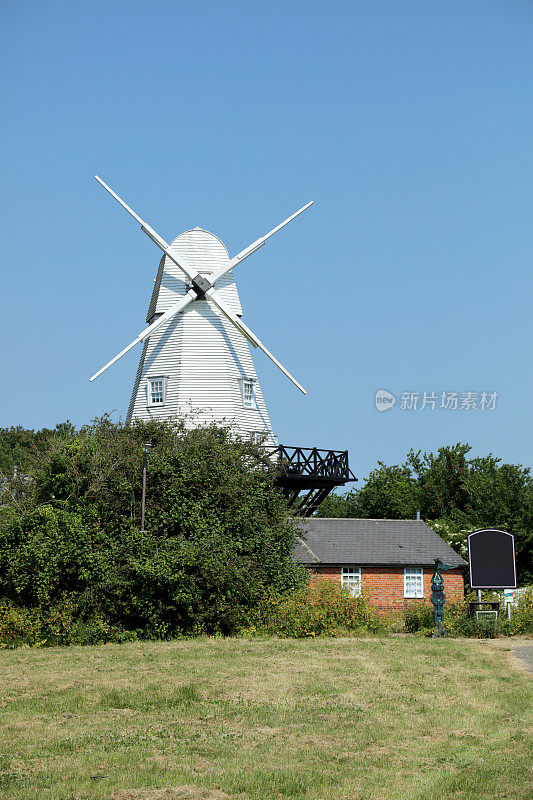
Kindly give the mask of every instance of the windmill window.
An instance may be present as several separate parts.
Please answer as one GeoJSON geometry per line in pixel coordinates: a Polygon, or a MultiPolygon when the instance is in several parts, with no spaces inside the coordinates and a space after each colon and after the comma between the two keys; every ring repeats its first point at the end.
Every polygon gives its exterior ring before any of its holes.
{"type": "Polygon", "coordinates": [[[148,379],[148,405],[163,405],[165,402],[166,379],[162,377],[160,378],[148,379]]]}
{"type": "Polygon", "coordinates": [[[243,380],[242,385],[243,404],[245,408],[255,408],[256,404],[253,381],[249,380],[243,380]]]}
{"type": "Polygon", "coordinates": [[[347,586],[352,596],[359,596],[361,591],[361,568],[352,566],[350,567],[343,567],[341,570],[341,586],[347,586]]]}
{"type": "Polygon", "coordinates": [[[406,567],[404,571],[404,597],[409,598],[421,598],[424,596],[423,591],[423,568],[408,568],[406,567]]]}

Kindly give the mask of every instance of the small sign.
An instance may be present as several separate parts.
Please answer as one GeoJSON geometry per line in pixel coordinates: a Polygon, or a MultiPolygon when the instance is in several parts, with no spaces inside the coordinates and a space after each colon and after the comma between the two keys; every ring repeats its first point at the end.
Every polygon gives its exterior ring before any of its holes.
{"type": "Polygon", "coordinates": [[[498,619],[498,612],[494,610],[477,610],[476,613],[476,619],[478,620],[482,619],[491,622],[496,626],[498,619]]]}
{"type": "Polygon", "coordinates": [[[482,529],[469,534],[467,538],[468,544],[470,579],[471,589],[513,589],[517,587],[514,542],[514,536],[508,532],[496,529],[482,529]]]}

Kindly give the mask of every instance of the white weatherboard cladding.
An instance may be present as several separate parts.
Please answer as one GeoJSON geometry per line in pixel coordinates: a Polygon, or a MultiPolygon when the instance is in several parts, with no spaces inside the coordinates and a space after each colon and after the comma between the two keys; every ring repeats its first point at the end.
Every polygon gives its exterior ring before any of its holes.
{"type": "MultiPolygon", "coordinates": [[[[205,300],[196,300],[183,311],[156,330],[144,343],[130,404],[126,419],[170,418],[185,415],[189,425],[203,425],[212,422],[225,422],[243,434],[265,432],[272,438],[272,429],[251,356],[248,342],[213,304],[205,300]],[[148,380],[157,377],[167,377],[165,405],[149,406],[148,401],[148,380]],[[257,408],[245,408],[243,404],[242,380],[253,380],[257,408]]],[[[229,256],[223,243],[211,233],[197,228],[179,235],[170,245],[171,252],[180,260],[180,256],[194,269],[206,276],[228,264],[229,256]]],[[[167,310],[170,306],[186,294],[190,284],[185,273],[165,255],[160,264],[146,321],[167,310]]],[[[232,270],[216,283],[217,292],[236,314],[242,315],[242,311],[232,270]]]]}

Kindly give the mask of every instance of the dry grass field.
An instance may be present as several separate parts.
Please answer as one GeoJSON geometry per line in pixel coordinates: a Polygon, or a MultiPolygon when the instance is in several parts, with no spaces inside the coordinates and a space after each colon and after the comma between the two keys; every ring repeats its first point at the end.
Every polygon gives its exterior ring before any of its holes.
{"type": "Polygon", "coordinates": [[[1,651],[0,795],[11,800],[110,798],[117,800],[266,800],[286,798],[313,800],[427,800],[437,797],[467,800],[525,800],[532,796],[531,678],[515,667],[504,650],[487,641],[381,637],[365,639],[275,640],[211,639],[49,649],[1,651]]]}

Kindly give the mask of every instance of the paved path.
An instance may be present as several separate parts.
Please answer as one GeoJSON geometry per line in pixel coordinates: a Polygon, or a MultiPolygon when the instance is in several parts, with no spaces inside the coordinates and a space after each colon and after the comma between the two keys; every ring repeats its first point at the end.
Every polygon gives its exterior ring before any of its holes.
{"type": "Polygon", "coordinates": [[[481,648],[486,647],[506,652],[509,660],[510,664],[533,677],[533,639],[530,637],[500,637],[502,638],[490,639],[471,640],[472,642],[476,641],[481,648]]]}
{"type": "Polygon", "coordinates": [[[526,671],[533,675],[533,644],[529,644],[525,645],[520,645],[512,648],[512,653],[521,663],[526,671]]]}

